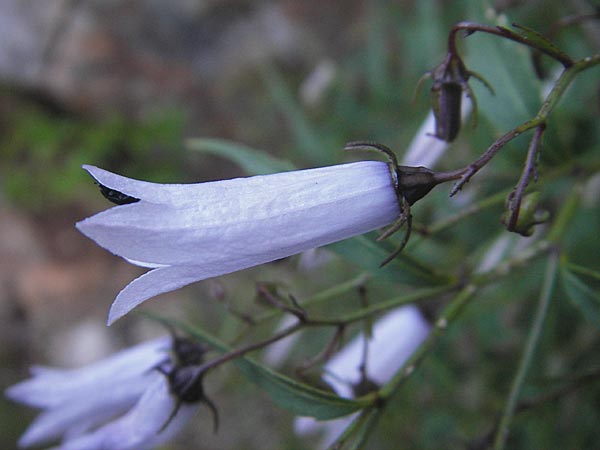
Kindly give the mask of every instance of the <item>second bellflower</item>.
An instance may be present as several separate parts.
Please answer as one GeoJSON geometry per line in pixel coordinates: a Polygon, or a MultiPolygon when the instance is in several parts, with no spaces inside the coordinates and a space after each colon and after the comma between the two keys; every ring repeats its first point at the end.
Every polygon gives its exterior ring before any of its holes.
{"type": "Polygon", "coordinates": [[[140,200],[134,203],[116,206],[79,222],[76,228],[101,246],[135,264],[152,269],[126,286],[117,296],[108,315],[110,324],[144,301],[159,294],[177,289],[191,283],[265,263],[381,228],[393,222],[400,213],[398,200],[388,165],[384,162],[363,161],[346,164],[260,176],[194,184],[158,184],[126,178],[93,166],[83,166],[101,186],[140,200]]]}

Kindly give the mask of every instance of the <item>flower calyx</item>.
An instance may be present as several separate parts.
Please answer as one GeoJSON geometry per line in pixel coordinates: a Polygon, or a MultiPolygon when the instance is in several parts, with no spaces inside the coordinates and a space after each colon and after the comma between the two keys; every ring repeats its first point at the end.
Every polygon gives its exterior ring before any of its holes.
{"type": "Polygon", "coordinates": [[[444,182],[460,178],[462,171],[450,172],[435,172],[425,167],[399,166],[395,153],[388,147],[379,143],[367,141],[354,141],[346,144],[344,150],[366,150],[375,151],[383,155],[387,160],[393,185],[397,196],[400,214],[393,223],[383,230],[377,240],[381,241],[389,237],[398,231],[406,224],[406,232],[398,248],[382,261],[381,268],[396,257],[404,248],[408,242],[412,227],[412,216],[410,210],[411,206],[426,195],[437,185],[444,182]]]}
{"type": "Polygon", "coordinates": [[[432,136],[450,143],[458,136],[461,125],[461,105],[463,92],[466,92],[473,105],[473,126],[476,126],[477,110],[477,100],[468,82],[471,75],[480,81],[494,94],[493,88],[482,76],[475,72],[468,70],[460,57],[454,52],[450,51],[442,62],[437,67],[423,75],[417,85],[417,92],[420,85],[425,78],[431,78],[433,82],[431,89],[431,101],[435,119],[435,132],[432,136]]]}
{"type": "Polygon", "coordinates": [[[206,404],[209,408],[213,416],[213,429],[215,433],[218,431],[219,423],[219,418],[218,411],[214,403],[205,395],[203,382],[206,371],[204,364],[204,356],[207,350],[204,346],[195,342],[190,339],[173,336],[173,341],[171,350],[172,354],[171,360],[156,367],[156,369],[163,374],[167,378],[172,395],[176,398],[175,407],[167,420],[161,429],[161,431],[165,429],[169,423],[173,420],[182,404],[196,403],[199,402],[206,404]]]}
{"type": "Polygon", "coordinates": [[[550,212],[540,207],[540,191],[534,191],[525,195],[516,209],[511,203],[513,199],[509,198],[507,209],[503,215],[501,220],[506,227],[508,231],[514,232],[526,237],[531,236],[535,230],[536,225],[544,223],[548,221],[550,217],[550,212]]]}

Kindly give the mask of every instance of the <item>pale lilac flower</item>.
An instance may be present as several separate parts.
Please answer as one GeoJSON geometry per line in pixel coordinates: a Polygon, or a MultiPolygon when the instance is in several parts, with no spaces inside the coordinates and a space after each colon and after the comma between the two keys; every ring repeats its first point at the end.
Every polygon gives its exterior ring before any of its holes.
{"type": "Polygon", "coordinates": [[[364,161],[314,169],[204,183],[165,185],[129,179],[92,166],[83,167],[102,185],[141,201],[117,206],[77,223],[78,229],[103,247],[135,264],[153,269],[132,282],[120,292],[110,310],[108,323],[113,322],[147,299],[201,280],[258,265],[381,228],[393,222],[399,216],[399,206],[387,163],[374,161],[364,161]]]}
{"type": "MultiPolygon", "coordinates": [[[[263,361],[268,365],[272,367],[277,367],[282,365],[285,361],[300,338],[303,333],[301,330],[275,342],[266,348],[263,353],[263,361]]],[[[298,319],[296,316],[289,314],[283,317],[278,324],[274,333],[281,331],[297,323],[298,319]]]]}
{"type": "MultiPolygon", "coordinates": [[[[433,167],[437,161],[444,153],[450,144],[446,141],[435,137],[435,116],[432,110],[428,115],[415,135],[408,148],[402,160],[402,165],[433,167]]],[[[471,112],[472,106],[471,102],[467,100],[467,94],[463,94],[461,110],[461,121],[464,122],[471,112]]]]}
{"type": "Polygon", "coordinates": [[[176,406],[177,398],[172,394],[167,376],[157,370],[158,366],[165,370],[173,367],[170,354],[171,344],[169,337],[165,337],[138,345],[99,362],[81,368],[67,370],[35,366],[32,370],[32,377],[7,389],[5,393],[10,399],[43,410],[19,440],[19,447],[37,446],[59,440],[58,450],[134,450],[151,449],[171,439],[197,410],[198,403],[183,403],[172,421],[168,419],[176,406]]]}
{"type": "MultiPolygon", "coordinates": [[[[373,325],[371,338],[367,341],[368,345],[368,357],[366,369],[368,379],[380,385],[389,380],[397,370],[399,370],[427,336],[431,327],[414,305],[405,305],[387,314],[373,325]]],[[[362,333],[354,339],[332,358],[328,362],[324,368],[322,377],[335,391],[340,396],[350,398],[354,396],[353,386],[360,384],[362,375],[360,369],[362,362],[365,337],[362,333]]],[[[297,418],[294,425],[296,433],[301,435],[323,433],[321,447],[327,447],[353,419],[353,415],[329,421],[318,421],[312,418],[304,417],[297,418]]]]}
{"type": "MultiPolygon", "coordinates": [[[[434,165],[449,147],[449,143],[445,140],[439,139],[433,136],[435,132],[435,117],[433,111],[430,111],[428,115],[422,123],[410,144],[405,154],[402,159],[401,164],[407,166],[421,166],[430,167],[434,165]]],[[[263,357],[265,362],[272,366],[277,366],[281,365],[295,344],[299,339],[302,333],[298,332],[291,335],[269,346],[265,351],[263,357]]],[[[296,317],[287,315],[283,318],[277,328],[278,331],[286,328],[294,322],[296,317]]],[[[462,121],[469,115],[471,108],[470,102],[462,101],[462,121]]],[[[324,250],[320,249],[317,251],[321,252],[324,250]]]]}

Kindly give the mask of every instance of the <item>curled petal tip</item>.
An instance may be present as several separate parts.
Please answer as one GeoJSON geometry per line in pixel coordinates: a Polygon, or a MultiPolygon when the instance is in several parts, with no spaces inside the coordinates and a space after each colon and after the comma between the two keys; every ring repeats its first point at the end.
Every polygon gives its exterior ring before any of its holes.
{"type": "Polygon", "coordinates": [[[86,171],[93,177],[95,178],[97,177],[93,174],[96,172],[99,170],[101,170],[97,167],[92,165],[84,164],[80,167],[86,171]]]}
{"type": "Polygon", "coordinates": [[[105,325],[110,326],[114,323],[119,319],[125,315],[128,311],[124,311],[115,303],[113,303],[110,308],[107,319],[107,324],[105,325]]]}

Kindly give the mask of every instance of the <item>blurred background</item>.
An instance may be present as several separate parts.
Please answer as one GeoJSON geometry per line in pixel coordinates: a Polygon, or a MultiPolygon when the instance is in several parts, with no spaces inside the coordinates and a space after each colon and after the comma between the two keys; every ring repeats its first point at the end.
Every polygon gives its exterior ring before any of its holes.
{"type": "MultiPolygon", "coordinates": [[[[80,166],[89,163],[127,176],[159,182],[194,182],[248,175],[253,162],[240,157],[231,141],[263,152],[284,168],[321,166],[357,158],[342,154],[343,143],[357,139],[379,141],[395,149],[400,157],[430,109],[427,87],[412,101],[418,78],[443,60],[448,28],[457,20],[484,20],[505,12],[511,20],[543,32],[558,18],[599,6],[584,0],[481,1],[235,0],[0,0],[0,343],[0,389],[26,378],[29,365],[78,366],[165,331],[159,325],[132,314],[108,329],[104,325],[108,308],[120,288],[143,271],[105,252],[76,231],[73,223],[110,206],[80,166]]],[[[516,292],[536,298],[529,283],[539,279],[539,270],[532,266],[529,280],[497,286],[487,300],[486,308],[472,310],[404,391],[370,448],[466,448],[488,432],[505,397],[512,372],[526,334],[530,310],[507,300],[516,292]]],[[[168,449],[310,449],[314,441],[293,436],[293,415],[280,409],[231,368],[222,368],[208,380],[207,390],[221,411],[221,430],[215,435],[206,409],[168,449]]],[[[312,260],[293,259],[204,282],[150,301],[145,308],[170,316],[193,317],[216,333],[232,324],[225,314],[227,301],[245,310],[254,302],[255,280],[276,280],[300,298],[360,273],[351,262],[329,261],[326,272],[311,269],[312,260]]],[[[516,448],[598,448],[600,389],[596,387],[551,404],[518,422],[516,448]]],[[[583,78],[559,117],[571,117],[568,126],[557,120],[557,128],[548,133],[547,165],[558,165],[569,156],[598,150],[597,71],[583,78]]],[[[563,332],[546,338],[546,348],[561,345],[538,364],[544,367],[594,367],[588,356],[598,343],[598,332],[571,309],[555,311],[553,325],[563,332]]],[[[496,84],[496,104],[509,103],[502,118],[485,106],[493,102],[487,91],[477,91],[483,113],[477,129],[467,126],[439,168],[454,169],[477,157],[505,126],[501,119],[516,125],[522,118],[496,84]]],[[[426,255],[449,267],[479,249],[500,233],[501,206],[453,233],[441,258],[428,246],[426,255]]],[[[471,191],[491,194],[515,183],[524,153],[524,142],[506,150],[483,187],[474,180],[471,191]]],[[[36,412],[0,399],[0,449],[11,449],[36,412]]],[[[599,49],[600,35],[597,22],[566,32],[560,43],[579,58],[599,49]]],[[[442,189],[415,214],[425,222],[443,208],[460,209],[460,200],[448,206],[447,189],[442,189]]],[[[583,257],[593,264],[597,257],[583,250],[586,244],[597,246],[598,211],[581,222],[583,257]]],[[[503,62],[473,51],[473,69],[492,79],[503,62]]],[[[539,95],[531,92],[524,106],[539,107],[539,95]]],[[[535,77],[528,65],[523,87],[535,77]]],[[[387,281],[372,288],[375,293],[388,289],[387,281]]]]}

